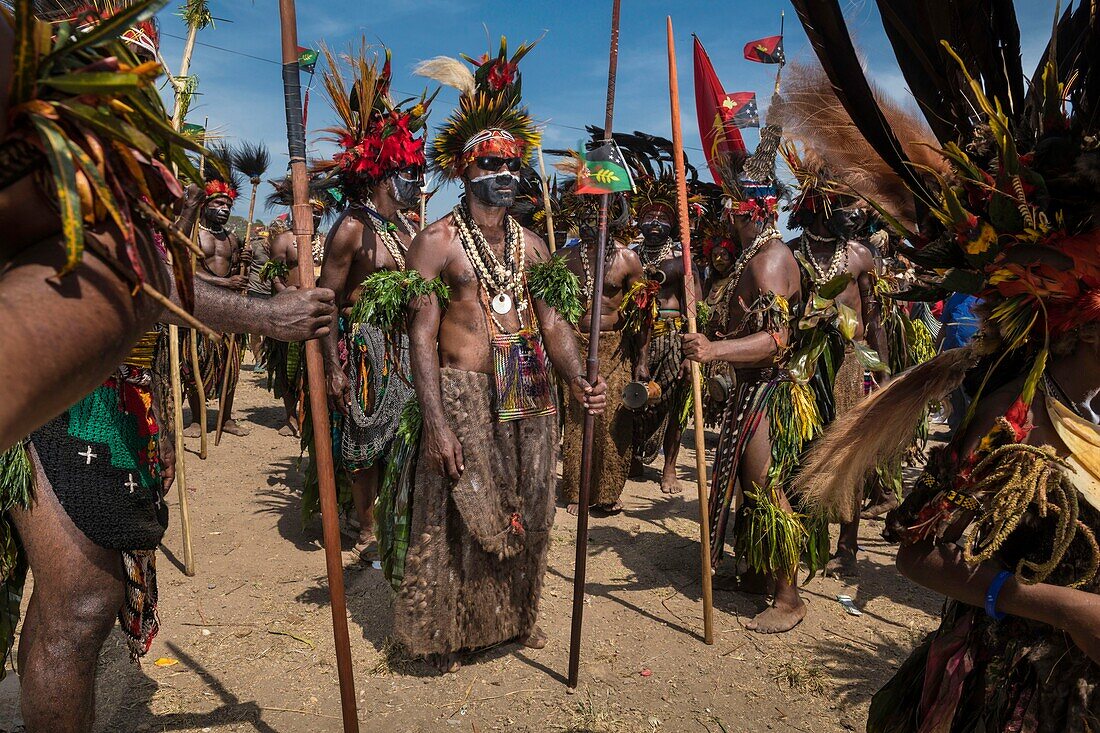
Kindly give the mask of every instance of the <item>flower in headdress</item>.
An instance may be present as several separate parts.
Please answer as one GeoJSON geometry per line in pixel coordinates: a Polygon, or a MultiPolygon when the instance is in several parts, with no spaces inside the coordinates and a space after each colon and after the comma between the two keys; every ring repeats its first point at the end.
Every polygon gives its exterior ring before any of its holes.
{"type": "Polygon", "coordinates": [[[487,77],[490,87],[495,91],[500,91],[513,82],[517,73],[518,65],[507,62],[503,59],[498,59],[490,66],[487,77]]]}
{"type": "Polygon", "coordinates": [[[998,238],[996,230],[987,222],[984,221],[970,231],[969,235],[963,245],[967,253],[973,255],[983,254],[987,252],[992,245],[996,243],[998,238]]]}

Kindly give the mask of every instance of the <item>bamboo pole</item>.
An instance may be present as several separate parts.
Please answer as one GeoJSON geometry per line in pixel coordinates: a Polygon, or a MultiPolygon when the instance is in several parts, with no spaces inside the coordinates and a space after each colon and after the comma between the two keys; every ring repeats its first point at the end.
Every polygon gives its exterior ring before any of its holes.
{"type": "MultiPolygon", "coordinates": [[[[334,644],[336,653],[344,733],[355,733],[359,731],[347,617],[338,512],[324,367],[319,342],[312,340],[305,345],[311,416],[317,465],[326,565],[330,594],[334,644]]],[[[308,290],[316,285],[311,246],[313,219],[308,199],[308,180],[297,46],[297,28],[295,0],[279,0],[281,29],[283,77],[290,163],[293,192],[292,222],[298,250],[298,286],[308,290]]]]}
{"type": "MultiPolygon", "coordinates": [[[[684,274],[684,297],[688,334],[697,333],[697,308],[691,248],[686,179],[680,111],[678,81],[672,20],[667,17],[667,30],[670,102],[680,228],[684,274]]],[[[701,579],[705,644],[714,644],[712,583],[707,474],[701,378],[699,362],[690,361],[694,414],[694,435],[696,459],[696,471],[700,520],[701,579]]]]}
{"type": "MultiPolygon", "coordinates": [[[[591,492],[595,421],[594,415],[586,411],[584,415],[580,476],[573,599],[567,685],[570,691],[575,690],[578,682],[583,621],[583,608],[587,554],[589,507],[591,492]]],[[[602,290],[604,281],[605,257],[608,235],[609,194],[602,194],[601,198],[593,292],[589,294],[591,306],[591,320],[586,378],[589,384],[595,384],[599,378],[598,354],[602,308],[602,290]]],[[[621,0],[613,0],[608,79],[604,128],[606,139],[612,139],[615,89],[618,55],[620,12],[621,0]]]]}
{"type": "MultiPolygon", "coordinates": [[[[198,416],[193,416],[193,420],[197,419],[200,426],[200,460],[206,460],[208,453],[208,438],[207,397],[204,383],[201,377],[201,371],[198,350],[198,341],[199,335],[195,329],[191,329],[191,343],[190,356],[192,363],[192,370],[198,402],[201,406],[198,416]]],[[[205,177],[206,155],[200,157],[200,186],[205,177]]],[[[198,241],[198,224],[201,216],[201,212],[190,234],[192,241],[198,241]]],[[[207,116],[204,120],[204,131],[209,128],[209,120],[207,116]]]]}
{"type": "Polygon", "coordinates": [[[552,207],[551,203],[548,179],[546,175],[546,171],[542,146],[538,146],[538,158],[540,169],[540,181],[544,199],[544,209],[547,225],[547,230],[548,236],[547,240],[550,252],[553,253],[556,251],[556,237],[554,226],[552,207]]]}

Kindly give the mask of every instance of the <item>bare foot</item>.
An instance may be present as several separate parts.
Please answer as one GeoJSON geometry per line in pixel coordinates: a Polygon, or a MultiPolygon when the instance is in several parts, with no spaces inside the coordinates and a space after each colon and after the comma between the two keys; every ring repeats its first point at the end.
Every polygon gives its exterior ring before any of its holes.
{"type": "Polygon", "coordinates": [[[299,437],[299,431],[296,425],[293,425],[288,423],[279,429],[278,434],[285,437],[299,437]]]}
{"type": "Polygon", "coordinates": [[[197,438],[201,437],[201,426],[196,422],[188,426],[183,432],[183,436],[190,438],[197,438]]]}
{"type": "Polygon", "coordinates": [[[675,473],[675,469],[671,472],[666,472],[662,477],[660,489],[661,493],[669,495],[681,494],[683,490],[675,473]]]}
{"type": "Polygon", "coordinates": [[[899,503],[896,496],[890,495],[881,502],[873,505],[862,511],[860,515],[861,519],[872,520],[882,519],[887,513],[897,507],[899,503]]]}
{"type": "Polygon", "coordinates": [[[357,558],[359,562],[366,563],[370,563],[380,558],[377,545],[373,538],[368,535],[366,540],[361,537],[351,551],[353,556],[357,558]]]}
{"type": "Polygon", "coordinates": [[[569,503],[566,509],[569,514],[573,516],[578,516],[579,510],[578,503],[569,503]]]}
{"type": "Polygon", "coordinates": [[[856,556],[856,552],[837,548],[837,552],[833,555],[825,567],[824,571],[825,577],[842,578],[857,578],[859,574],[858,566],[856,556]]]}
{"type": "Polygon", "coordinates": [[[538,649],[544,648],[548,642],[548,638],[545,632],[536,624],[526,637],[520,639],[520,643],[527,648],[538,649]]]}
{"type": "Polygon", "coordinates": [[[744,626],[748,629],[763,634],[771,634],[787,632],[796,627],[804,618],[806,614],[805,604],[799,601],[798,605],[793,607],[787,606],[772,606],[764,610],[744,626]]]}
{"type": "Polygon", "coordinates": [[[223,432],[232,435],[240,437],[244,437],[250,434],[250,430],[240,425],[234,420],[230,419],[223,423],[223,432]]]}
{"type": "Polygon", "coordinates": [[[610,505],[605,504],[596,506],[595,508],[608,515],[614,515],[622,512],[623,506],[621,502],[618,501],[610,505]]]}
{"type": "Polygon", "coordinates": [[[461,667],[461,663],[457,654],[431,654],[424,660],[441,674],[448,674],[457,672],[461,667]]]}

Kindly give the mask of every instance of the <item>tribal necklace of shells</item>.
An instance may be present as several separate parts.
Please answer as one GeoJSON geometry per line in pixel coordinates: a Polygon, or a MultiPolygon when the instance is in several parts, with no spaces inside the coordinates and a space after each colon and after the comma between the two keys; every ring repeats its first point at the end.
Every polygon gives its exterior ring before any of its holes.
{"type": "Polygon", "coordinates": [[[526,251],[522,228],[512,216],[506,215],[504,221],[505,238],[504,245],[504,263],[496,256],[465,203],[461,203],[453,209],[453,221],[458,231],[461,244],[487,294],[491,296],[490,304],[491,314],[506,315],[515,306],[522,326],[524,312],[528,307],[526,287],[526,251]]]}
{"type": "MultiPolygon", "coordinates": [[[[405,270],[406,264],[407,247],[403,244],[398,234],[398,225],[384,217],[369,206],[364,206],[364,210],[370,215],[370,222],[376,234],[398,266],[399,271],[405,270]]],[[[397,218],[407,234],[415,238],[416,231],[403,212],[397,211],[397,218]]]]}
{"type": "MultiPolygon", "coordinates": [[[[586,294],[590,302],[595,291],[594,274],[593,268],[591,267],[588,252],[588,247],[586,243],[581,242],[577,245],[579,249],[581,261],[585,274],[585,287],[584,294],[586,294]]],[[[605,269],[610,263],[614,256],[615,250],[614,243],[609,241],[605,249],[604,261],[605,269]]]]}
{"type": "Polygon", "coordinates": [[[760,233],[747,248],[740,253],[724,285],[721,286],[721,294],[717,300],[715,311],[716,322],[724,328],[728,320],[729,302],[734,295],[742,273],[754,256],[769,242],[774,239],[781,238],[780,232],[774,227],[769,227],[760,233]]]}
{"type": "Polygon", "coordinates": [[[848,242],[842,238],[820,236],[804,230],[800,238],[800,246],[801,252],[813,269],[812,278],[815,284],[827,282],[847,269],[848,259],[848,242]],[[810,240],[823,243],[828,242],[834,242],[834,251],[827,269],[821,265],[815,257],[809,244],[810,240]]]}
{"type": "Polygon", "coordinates": [[[644,270],[647,274],[651,274],[657,271],[661,263],[673,257],[675,242],[669,237],[662,246],[656,247],[652,247],[644,240],[638,251],[641,262],[644,270]]]}

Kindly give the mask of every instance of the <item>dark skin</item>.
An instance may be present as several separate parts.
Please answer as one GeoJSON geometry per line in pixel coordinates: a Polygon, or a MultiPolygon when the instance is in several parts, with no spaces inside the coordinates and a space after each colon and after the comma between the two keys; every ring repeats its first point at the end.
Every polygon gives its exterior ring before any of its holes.
{"type": "MultiPolygon", "coordinates": [[[[662,261],[656,266],[659,274],[654,276],[659,280],[663,277],[658,296],[659,313],[662,318],[686,314],[684,299],[685,288],[683,259],[681,249],[677,246],[670,257],[662,261]]],[[[672,495],[683,492],[676,473],[676,467],[681,444],[682,430],[678,420],[669,419],[667,423],[663,442],[664,460],[660,489],[662,493],[672,495]]],[[[642,246],[656,251],[664,245],[673,225],[671,213],[662,208],[656,207],[642,212],[638,225],[644,240],[642,246]]],[[[702,299],[699,273],[693,268],[696,302],[702,299]]],[[[681,379],[690,379],[690,371],[686,359],[681,368],[681,379]]]]}
{"type": "MultiPolygon", "coordinates": [[[[851,239],[846,245],[848,257],[846,271],[853,277],[836,300],[852,309],[857,315],[857,323],[854,340],[864,340],[876,351],[884,364],[889,363],[887,340],[881,316],[881,305],[873,290],[877,269],[876,258],[868,247],[851,239]]],[[[853,577],[858,575],[857,555],[858,547],[859,513],[852,522],[841,523],[837,549],[825,567],[825,574],[838,577],[853,577]]],[[[809,249],[818,264],[827,266],[836,251],[833,243],[810,240],[809,249]]],[[[826,227],[824,213],[818,213],[808,231],[820,236],[833,236],[832,232],[826,227]]],[[[886,378],[885,372],[874,372],[876,383],[882,384],[886,378]]],[[[790,243],[793,248],[799,248],[799,243],[797,239],[790,243]]]]}
{"type": "MultiPolygon", "coordinates": [[[[440,371],[442,367],[492,374],[492,358],[478,275],[465,253],[450,214],[422,230],[412,242],[407,261],[408,270],[417,270],[426,279],[440,277],[450,287],[450,299],[445,312],[435,296],[420,297],[410,304],[409,333],[413,379],[423,416],[422,453],[430,468],[456,481],[464,470],[463,447],[446,421],[442,404],[440,371]]],[[[544,302],[536,299],[531,302],[539,324],[547,354],[560,378],[569,386],[570,394],[592,414],[600,414],[604,410],[606,386],[602,379],[590,385],[585,378],[571,324],[544,302]]],[[[490,206],[468,193],[467,198],[472,215],[498,259],[504,257],[506,208],[490,206]]],[[[528,230],[523,230],[527,262],[546,261],[550,255],[542,239],[528,230]]],[[[546,645],[546,636],[537,626],[521,643],[538,648],[546,645]]],[[[516,309],[497,317],[504,328],[514,330],[521,327],[516,309]]],[[[455,671],[459,664],[456,654],[431,660],[443,671],[455,671]]],[[[462,177],[469,193],[469,180],[489,173],[471,162],[462,177]]]]}
{"type": "MultiPolygon", "coordinates": [[[[247,248],[242,252],[239,240],[235,234],[223,229],[228,221],[232,207],[232,200],[224,196],[216,196],[205,200],[200,212],[202,226],[198,230],[197,242],[205,255],[204,263],[195,268],[196,279],[243,295],[249,280],[234,263],[239,253],[245,258],[247,272],[247,260],[251,258],[251,251],[247,248]]],[[[232,409],[235,393],[235,384],[229,384],[225,395],[223,432],[240,437],[248,435],[250,431],[236,422],[232,417],[232,409]]],[[[193,422],[183,431],[186,437],[199,437],[202,431],[197,417],[207,408],[200,401],[197,389],[192,383],[187,390],[187,397],[193,422]]],[[[217,396],[207,394],[208,399],[217,396]]]]}
{"type": "MultiPolygon", "coordinates": [[[[722,328],[722,339],[712,342],[704,334],[686,334],[682,336],[685,358],[701,363],[717,360],[725,361],[737,368],[754,368],[774,365],[781,343],[785,349],[790,340],[789,328],[782,328],[774,336],[766,331],[750,332],[750,325],[738,330],[747,313],[740,303],[752,304],[761,293],[771,292],[784,296],[792,305],[802,300],[799,265],[790,250],[781,239],[775,238],[765,245],[746,265],[731,296],[728,319],[722,328]]],[[[798,592],[796,573],[778,572],[767,580],[774,583],[774,603],[746,624],[746,628],[762,633],[781,633],[794,628],[805,616],[806,608],[798,592]]],[[[745,449],[737,478],[737,490],[740,497],[745,487],[765,486],[771,462],[770,424],[766,414],[745,449]]],[[[732,217],[732,232],[742,248],[749,247],[759,232],[758,225],[746,216],[732,217]]],[[[775,498],[784,511],[793,511],[783,490],[776,486],[775,498]]]]}
{"type": "MultiPolygon", "coordinates": [[[[1027,585],[1012,577],[1003,587],[997,602],[998,611],[1048,624],[1064,631],[1095,663],[1100,664],[1100,597],[1091,592],[1044,583],[1027,585]]],[[[902,547],[897,554],[897,568],[906,576],[923,586],[975,607],[984,608],[986,592],[997,573],[1007,568],[992,560],[976,567],[964,563],[960,549],[954,544],[965,528],[968,519],[959,522],[941,544],[926,541],[902,547]]],[[[1100,424],[1100,334],[1094,325],[1083,327],[1075,350],[1067,356],[1053,356],[1046,370],[1074,404],[1076,411],[1094,424],[1100,424]]],[[[962,455],[969,454],[1018,397],[1023,384],[1022,377],[981,399],[964,438],[962,455]]],[[[1062,457],[1070,453],[1054,429],[1046,410],[1042,393],[1038,391],[1031,405],[1031,419],[1035,426],[1024,441],[1031,446],[1051,445],[1062,457]]]]}
{"type": "MultiPolygon", "coordinates": [[[[614,241],[609,241],[607,247],[613,248],[606,263],[601,294],[601,307],[600,332],[622,331],[625,321],[619,310],[627,292],[635,283],[646,279],[640,261],[636,253],[614,241]]],[[[564,257],[567,267],[579,278],[582,290],[586,287],[587,277],[594,277],[597,253],[595,242],[582,242],[575,246],[561,249],[557,254],[564,257]],[[586,275],[580,247],[586,248],[589,263],[593,270],[593,275],[586,275]]],[[[648,381],[649,377],[646,357],[648,342],[648,329],[644,329],[635,340],[635,347],[631,350],[634,355],[631,366],[633,379],[637,381],[648,381]]],[[[582,333],[588,333],[591,327],[593,304],[589,302],[576,328],[582,333]]],[[[622,511],[622,502],[597,507],[610,512],[622,511]]],[[[571,503],[566,507],[569,514],[576,516],[578,512],[578,504],[571,503]]]]}
{"type": "MultiPolygon", "coordinates": [[[[371,274],[381,271],[397,271],[400,266],[379,238],[370,220],[371,214],[362,208],[353,206],[341,215],[329,233],[325,246],[325,256],[318,284],[337,293],[339,310],[342,315],[348,316],[360,297],[363,281],[371,274]]],[[[373,505],[381,482],[378,464],[352,476],[352,496],[360,527],[358,546],[364,549],[373,539],[373,505]]],[[[347,414],[351,398],[349,381],[340,362],[337,349],[338,335],[334,332],[322,341],[330,408],[347,414]]],[[[395,197],[393,188],[388,177],[372,188],[369,205],[380,215],[397,226],[396,234],[405,250],[409,248],[412,238],[398,220],[398,213],[402,208],[395,197]]],[[[360,556],[368,559],[361,551],[360,556]]]]}

